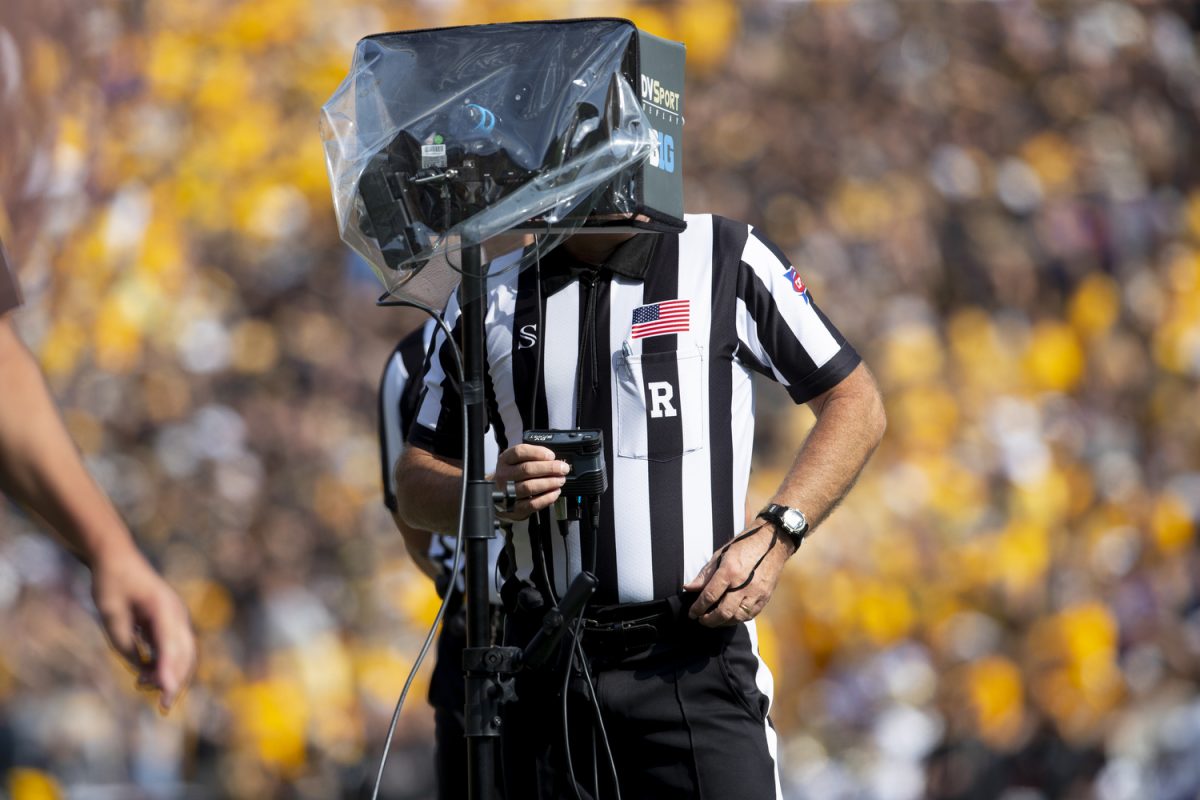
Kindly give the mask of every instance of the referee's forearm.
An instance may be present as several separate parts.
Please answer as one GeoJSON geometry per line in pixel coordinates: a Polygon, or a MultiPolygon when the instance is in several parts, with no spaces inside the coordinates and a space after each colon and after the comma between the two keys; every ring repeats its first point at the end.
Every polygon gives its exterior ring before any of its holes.
{"type": "Polygon", "coordinates": [[[851,488],[882,438],[886,425],[883,403],[874,379],[865,364],[860,364],[847,378],[812,403],[817,419],[773,501],[802,510],[814,527],[829,514],[851,488]]]}
{"type": "Polygon", "coordinates": [[[108,556],[121,557],[135,549],[131,535],[110,501],[88,472],[60,416],[33,356],[25,347],[6,319],[0,317],[0,441],[0,489],[42,518],[89,567],[108,556]]]}
{"type": "Polygon", "coordinates": [[[460,467],[418,447],[410,445],[397,463],[395,475],[399,516],[409,525],[422,530],[452,533],[458,529],[460,507],[462,472],[460,467]]]}

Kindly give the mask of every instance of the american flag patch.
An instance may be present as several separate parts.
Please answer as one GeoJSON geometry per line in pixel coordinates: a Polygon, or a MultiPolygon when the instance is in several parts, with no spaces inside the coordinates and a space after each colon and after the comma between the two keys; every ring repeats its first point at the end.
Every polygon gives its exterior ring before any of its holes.
{"type": "Polygon", "coordinates": [[[687,332],[690,327],[690,304],[688,299],[675,299],[637,307],[633,312],[631,335],[633,339],[669,334],[687,332]]]}

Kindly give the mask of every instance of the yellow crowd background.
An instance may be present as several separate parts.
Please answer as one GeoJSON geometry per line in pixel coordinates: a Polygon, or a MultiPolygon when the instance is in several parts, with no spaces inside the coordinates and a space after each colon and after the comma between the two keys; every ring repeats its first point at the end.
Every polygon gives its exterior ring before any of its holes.
{"type": "MultiPolygon", "coordinates": [[[[1200,60],[1197,13],[1190,5],[1110,0],[1093,4],[671,0],[641,3],[83,0],[6,0],[0,12],[0,230],[28,295],[18,326],[38,356],[90,467],[191,611],[201,643],[200,671],[183,705],[164,719],[133,689],[91,618],[86,573],[11,506],[0,515],[0,793],[13,798],[356,798],[374,775],[392,705],[437,605],[432,589],[407,559],[381,502],[374,389],[388,351],[418,318],[372,305],[380,290],[370,270],[338,241],[318,131],[318,110],[344,77],[356,39],[378,31],[516,19],[617,15],[689,46],[684,163],[688,210],[720,213],[759,225],[788,252],[823,307],[879,375],[891,423],[884,443],[852,494],[793,561],[759,628],[777,685],[774,711],[787,798],[1192,797],[1200,790],[1200,569],[1194,537],[1200,506],[1200,60]]],[[[768,497],[812,419],[772,386],[762,387],[752,499],[768,497]]],[[[431,720],[420,681],[401,720],[385,782],[386,797],[431,796],[431,720]]]]}

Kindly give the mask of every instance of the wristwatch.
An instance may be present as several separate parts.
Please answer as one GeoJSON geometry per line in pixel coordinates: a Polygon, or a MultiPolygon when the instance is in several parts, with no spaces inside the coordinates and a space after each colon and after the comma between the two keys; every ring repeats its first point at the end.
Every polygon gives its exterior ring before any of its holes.
{"type": "Polygon", "coordinates": [[[793,542],[794,548],[798,549],[809,532],[809,526],[806,516],[800,510],[777,504],[770,502],[757,516],[772,523],[793,542]]]}

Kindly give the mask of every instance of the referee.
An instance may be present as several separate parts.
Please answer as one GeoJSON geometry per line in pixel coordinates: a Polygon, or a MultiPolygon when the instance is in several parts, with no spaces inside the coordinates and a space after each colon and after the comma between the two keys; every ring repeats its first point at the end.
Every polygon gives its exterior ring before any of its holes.
{"type": "MultiPolygon", "coordinates": [[[[773,680],[758,654],[754,618],[768,602],[787,558],[848,491],[883,434],[885,419],[875,382],[853,348],[818,309],[804,283],[779,249],[754,228],[718,216],[689,216],[681,234],[593,234],[573,236],[532,270],[498,272],[487,294],[487,403],[501,451],[496,486],[515,481],[519,500],[511,513],[514,561],[505,586],[533,587],[552,603],[581,569],[592,570],[601,581],[581,627],[592,683],[578,675],[563,683],[524,673],[505,721],[507,791],[513,797],[613,796],[614,772],[623,798],[714,797],[779,798],[776,736],[768,719],[773,680]],[[748,527],[743,524],[754,424],[751,373],[757,371],[782,384],[797,404],[808,403],[817,420],[774,498],[748,527]],[[523,430],[545,428],[602,428],[609,484],[594,537],[577,525],[561,537],[545,511],[558,499],[567,467],[545,448],[521,443],[523,430]],[[590,713],[593,696],[603,721],[603,736],[590,713]]],[[[453,361],[440,336],[425,380],[427,390],[400,466],[400,510],[409,523],[446,530],[456,523],[461,431],[460,397],[447,375],[453,361]]],[[[510,643],[522,644],[537,624],[508,604],[510,643]]]]}
{"type": "MultiPolygon", "coordinates": [[[[466,616],[464,604],[464,559],[460,558],[459,571],[454,573],[455,537],[416,529],[406,524],[397,513],[395,469],[420,401],[426,359],[437,324],[431,320],[401,340],[389,357],[379,385],[379,433],[384,499],[403,538],[408,552],[420,569],[433,580],[440,597],[451,591],[438,643],[436,664],[430,681],[428,699],[435,713],[435,768],[439,800],[460,800],[468,795],[468,767],[464,723],[465,690],[461,654],[466,645],[466,616]]],[[[484,455],[489,464],[495,465],[497,453],[494,437],[488,435],[484,455]]],[[[497,538],[489,540],[489,563],[495,568],[502,541],[497,538]]]]}

